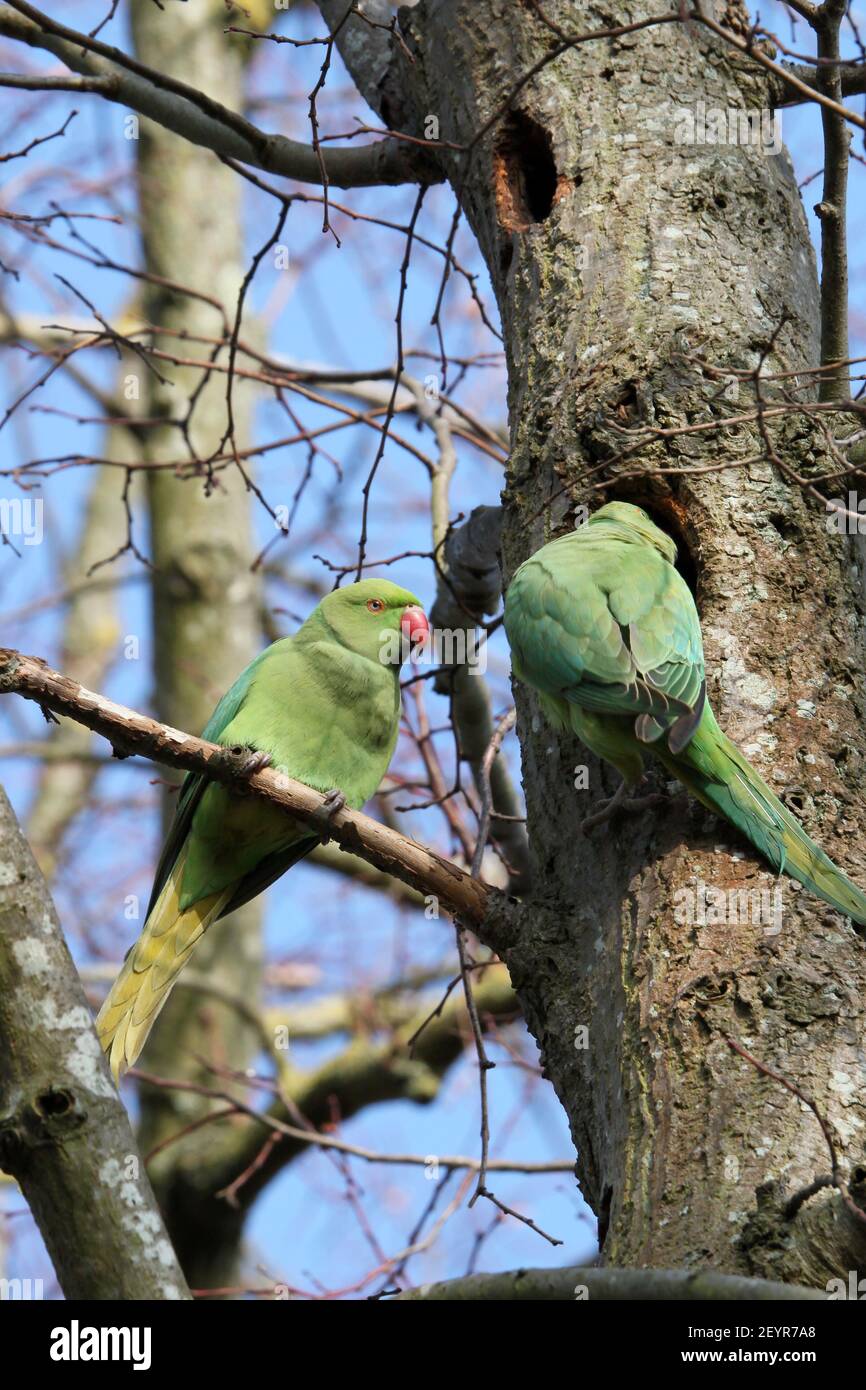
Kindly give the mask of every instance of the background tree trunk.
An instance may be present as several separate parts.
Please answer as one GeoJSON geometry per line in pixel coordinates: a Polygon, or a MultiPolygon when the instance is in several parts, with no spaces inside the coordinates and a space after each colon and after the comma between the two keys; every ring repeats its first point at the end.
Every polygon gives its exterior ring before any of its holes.
{"type": "MultiPolygon", "coordinates": [[[[260,587],[251,567],[255,552],[249,494],[237,467],[218,470],[212,485],[202,476],[180,483],[170,468],[147,473],[153,578],[153,655],[158,716],[177,727],[202,730],[220,697],[261,648],[260,587]]],[[[210,154],[143,119],[137,148],[140,210],[146,270],[220,301],[231,326],[246,265],[240,179],[210,154]]],[[[190,81],[237,111],[244,109],[243,79],[251,41],[225,41],[226,10],[222,0],[161,10],[149,0],[134,0],[131,11],[136,56],[161,72],[190,81]]],[[[155,1159],[150,1171],[181,1260],[194,1288],[236,1284],[240,1218],[226,1202],[208,1204],[207,1219],[200,1219],[197,1184],[189,1181],[213,1141],[207,1126],[170,1147],[155,1159]]],[[[142,1066],[170,1078],[211,1085],[214,1077],[195,1057],[206,1057],[243,1071],[261,1044],[245,1013],[194,989],[175,990],[143,1055],[142,1066]]],[[[200,372],[171,367],[165,370],[170,386],[140,368],[145,415],[182,420],[196,399],[188,433],[197,458],[207,460],[221,443],[227,424],[225,373],[215,373],[201,386],[200,372]]],[[[218,989],[254,1005],[262,986],[261,903],[252,903],[212,927],[196,951],[195,968],[218,989]]],[[[203,300],[152,284],[144,292],[145,319],[161,328],[222,339],[226,326],[220,313],[203,300]]],[[[214,1105],[193,1093],[143,1088],[140,1143],[146,1152],[214,1105]]],[[[145,457],[152,463],[185,456],[184,437],[176,427],[149,432],[145,457]]],[[[238,445],[245,446],[252,403],[250,387],[237,381],[233,392],[238,445]]],[[[173,815],[177,796],[167,794],[165,822],[173,815]]],[[[207,345],[195,347],[190,356],[208,356],[207,345]]]]}
{"type": "MultiPolygon", "coordinates": [[[[102,583],[92,583],[91,568],[115,552],[124,542],[125,518],[119,502],[122,477],[116,469],[105,467],[94,472],[80,534],[63,570],[63,581],[71,592],[64,626],[62,664],[83,684],[96,690],[104,685],[121,637],[116,587],[105,570],[101,574],[102,583]]],[[[87,801],[99,772],[98,764],[81,759],[91,748],[92,734],[82,727],[69,722],[52,733],[52,747],[57,756],[69,754],[69,761],[52,761],[43,765],[27,824],[28,839],[42,871],[49,881],[54,877],[66,832],[87,801]]],[[[123,451],[134,455],[135,444],[125,428],[117,426],[110,433],[108,443],[123,457],[123,451]]]]}

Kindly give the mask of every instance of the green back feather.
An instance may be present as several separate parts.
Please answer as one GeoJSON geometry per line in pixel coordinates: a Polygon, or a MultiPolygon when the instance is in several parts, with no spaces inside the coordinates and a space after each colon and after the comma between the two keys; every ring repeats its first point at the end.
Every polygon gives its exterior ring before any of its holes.
{"type": "Polygon", "coordinates": [[[616,502],[599,510],[582,528],[543,547],[518,569],[506,596],[505,623],[517,674],[540,690],[594,712],[614,716],[646,717],[641,726],[641,741],[649,742],[701,710],[704,691],[704,663],[699,620],[688,588],[669,560],[674,544],[636,507],[616,502]],[[640,526],[627,525],[628,514],[635,513],[640,526]],[[655,544],[647,541],[652,532],[660,539],[655,544]]]}
{"type": "Polygon", "coordinates": [[[545,545],[518,569],[506,596],[505,622],[516,675],[539,691],[545,712],[556,728],[572,728],[594,753],[616,765],[629,782],[640,778],[644,750],[651,746],[665,764],[700,800],[739,829],[777,871],[787,871],[817,895],[860,923],[866,924],[866,897],[819,849],[719,727],[705,698],[704,661],[699,619],[691,593],[673,566],[676,546],[641,509],[623,502],[602,507],[578,531],[545,545]]]}

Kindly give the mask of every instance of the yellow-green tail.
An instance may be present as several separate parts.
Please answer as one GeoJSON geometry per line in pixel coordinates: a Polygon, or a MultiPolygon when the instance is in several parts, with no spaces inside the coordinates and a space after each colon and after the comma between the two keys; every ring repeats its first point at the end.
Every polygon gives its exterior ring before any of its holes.
{"type": "Polygon", "coordinates": [[[708,807],[738,828],[779,873],[786,872],[823,900],[861,925],[866,925],[866,896],[807,835],[795,818],[779,800],[719,727],[707,704],[698,729],[690,743],[676,758],[661,744],[655,749],[669,770],[708,807]]]}
{"type": "Polygon", "coordinates": [[[231,896],[233,888],[209,895],[182,912],[178,898],[178,886],[186,857],[182,852],[148,917],[139,939],[128,955],[97,1017],[96,1028],[101,1046],[107,1054],[115,1081],[137,1060],[149,1033],[178,975],[188,960],[196,944],[231,896]]]}

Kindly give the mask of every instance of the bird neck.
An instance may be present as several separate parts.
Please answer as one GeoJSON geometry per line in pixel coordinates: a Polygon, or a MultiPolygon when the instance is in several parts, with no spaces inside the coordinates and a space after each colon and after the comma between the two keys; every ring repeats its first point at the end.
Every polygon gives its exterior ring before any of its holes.
{"type": "Polygon", "coordinates": [[[337,664],[345,667],[347,672],[353,668],[362,679],[362,684],[367,685],[372,677],[371,667],[384,676],[390,675],[396,680],[399,676],[399,669],[379,660],[378,650],[368,653],[358,650],[336,626],[334,626],[318,607],[295,634],[294,643],[303,650],[314,660],[324,661],[329,670],[337,664]]]}

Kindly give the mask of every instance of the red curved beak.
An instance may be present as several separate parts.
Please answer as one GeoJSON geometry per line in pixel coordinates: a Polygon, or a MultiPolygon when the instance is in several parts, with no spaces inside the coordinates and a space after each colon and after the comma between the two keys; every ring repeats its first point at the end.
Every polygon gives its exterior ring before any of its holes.
{"type": "Polygon", "coordinates": [[[404,610],[401,620],[401,631],[409,640],[412,647],[421,647],[426,643],[430,635],[429,625],[425,612],[418,606],[409,606],[404,610]]]}

